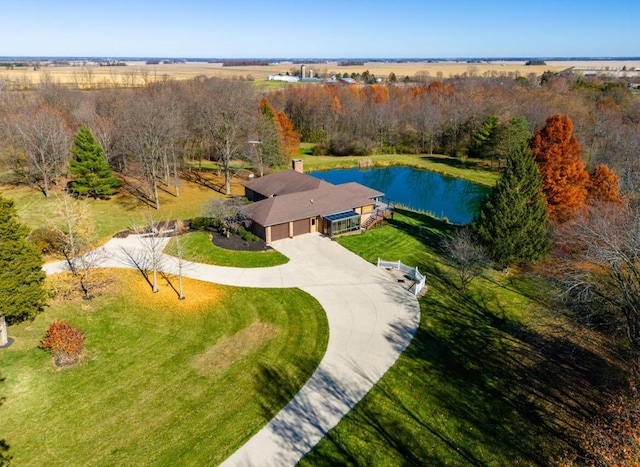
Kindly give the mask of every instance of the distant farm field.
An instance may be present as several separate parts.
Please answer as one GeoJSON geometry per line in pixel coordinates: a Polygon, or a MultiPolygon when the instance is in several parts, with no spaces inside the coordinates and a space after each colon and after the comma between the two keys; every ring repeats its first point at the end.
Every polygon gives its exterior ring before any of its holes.
{"type": "MultiPolygon", "coordinates": [[[[169,77],[180,80],[193,78],[197,76],[232,78],[260,81],[267,80],[268,76],[299,69],[300,65],[290,63],[281,63],[265,66],[243,66],[225,67],[220,63],[192,62],[169,64],[148,65],[142,61],[133,61],[124,66],[48,66],[37,69],[29,68],[0,69],[0,79],[26,86],[35,85],[45,80],[75,85],[81,88],[88,88],[116,86],[137,86],[169,77]]],[[[497,61],[484,63],[450,62],[408,62],[404,63],[388,62],[367,62],[363,65],[339,66],[334,62],[306,65],[307,72],[312,69],[314,75],[329,76],[339,73],[361,73],[367,70],[378,77],[387,78],[392,71],[400,79],[405,77],[426,76],[445,78],[463,74],[483,76],[484,75],[513,73],[525,76],[531,73],[541,74],[545,71],[559,71],[568,67],[565,63],[556,65],[551,63],[545,66],[525,66],[524,62],[508,61],[510,62],[497,61]]]]}

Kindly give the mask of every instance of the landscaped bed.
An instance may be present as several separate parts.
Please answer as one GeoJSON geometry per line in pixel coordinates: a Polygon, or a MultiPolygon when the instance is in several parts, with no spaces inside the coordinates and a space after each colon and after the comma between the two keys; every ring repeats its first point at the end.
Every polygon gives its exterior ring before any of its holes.
{"type": "Polygon", "coordinates": [[[244,239],[237,234],[231,234],[229,238],[217,232],[197,231],[185,235],[176,240],[175,238],[171,239],[164,252],[175,256],[179,255],[177,242],[183,242],[183,259],[208,264],[233,267],[267,267],[279,265],[288,262],[288,258],[264,244],[261,240],[255,241],[244,239]]]}
{"type": "MultiPolygon", "coordinates": [[[[6,399],[0,408],[1,436],[8,442],[14,465],[217,465],[237,449],[285,405],[316,368],[324,353],[328,337],[326,318],[319,304],[309,295],[294,289],[250,289],[227,287],[185,279],[185,300],[180,302],[171,286],[163,285],[155,295],[137,271],[107,270],[111,282],[100,296],[91,301],[78,299],[54,301],[49,308],[34,321],[12,326],[9,331],[15,341],[11,348],[3,350],[0,394],[6,399]],[[86,353],[79,363],[63,369],[55,368],[50,355],[37,347],[49,324],[56,318],[67,319],[86,334],[86,353]],[[293,386],[267,385],[272,375],[296,382],[293,386]]],[[[60,281],[62,275],[48,278],[49,283],[60,281]]]]}

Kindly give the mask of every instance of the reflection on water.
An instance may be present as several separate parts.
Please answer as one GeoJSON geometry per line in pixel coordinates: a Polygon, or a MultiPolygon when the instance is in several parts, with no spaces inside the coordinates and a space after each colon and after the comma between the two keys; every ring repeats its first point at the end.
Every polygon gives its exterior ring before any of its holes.
{"type": "Polygon", "coordinates": [[[385,193],[385,200],[417,210],[428,212],[439,218],[447,218],[451,223],[463,224],[471,222],[480,205],[490,190],[483,186],[465,180],[447,177],[437,173],[408,167],[396,166],[392,167],[363,169],[335,169],[318,172],[312,172],[308,174],[335,184],[340,184],[350,182],[357,182],[385,193]]]}

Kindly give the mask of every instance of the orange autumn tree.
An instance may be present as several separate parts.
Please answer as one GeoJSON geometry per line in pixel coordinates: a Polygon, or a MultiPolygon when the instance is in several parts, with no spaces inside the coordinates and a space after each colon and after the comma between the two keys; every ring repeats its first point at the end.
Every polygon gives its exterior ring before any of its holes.
{"type": "Polygon", "coordinates": [[[281,145],[283,153],[288,161],[298,156],[300,140],[300,135],[294,128],[293,124],[283,111],[281,111],[276,114],[276,119],[277,119],[281,145]]]}
{"type": "Polygon", "coordinates": [[[543,178],[543,192],[546,198],[551,220],[564,221],[570,218],[586,204],[589,175],[581,158],[582,148],[573,133],[573,124],[569,117],[564,115],[553,115],[548,118],[545,125],[534,136],[531,143],[531,147],[543,178]]]}
{"type": "Polygon", "coordinates": [[[615,172],[611,171],[606,164],[601,164],[596,167],[590,175],[588,186],[588,200],[590,203],[597,202],[602,202],[613,203],[620,202],[621,197],[618,178],[615,172]]]}

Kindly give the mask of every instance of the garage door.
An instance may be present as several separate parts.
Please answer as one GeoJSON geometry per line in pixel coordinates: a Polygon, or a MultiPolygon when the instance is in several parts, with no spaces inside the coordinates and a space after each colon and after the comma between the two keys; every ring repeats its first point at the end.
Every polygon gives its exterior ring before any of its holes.
{"type": "Polygon", "coordinates": [[[309,233],[310,231],[310,223],[309,219],[301,219],[303,220],[294,221],[293,226],[293,232],[294,236],[300,235],[302,234],[309,233]]]}
{"type": "Polygon", "coordinates": [[[283,239],[289,237],[289,224],[287,223],[275,225],[271,227],[271,241],[283,239]]]}

